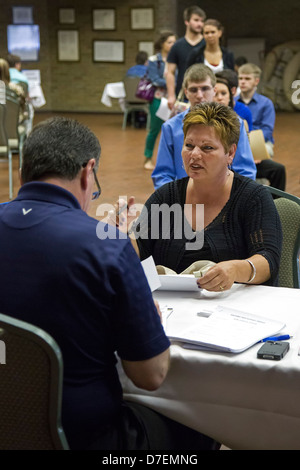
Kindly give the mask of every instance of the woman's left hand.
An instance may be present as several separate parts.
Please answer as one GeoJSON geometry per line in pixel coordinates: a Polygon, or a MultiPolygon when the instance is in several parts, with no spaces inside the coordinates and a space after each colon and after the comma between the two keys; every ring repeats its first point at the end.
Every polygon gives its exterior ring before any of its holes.
{"type": "Polygon", "coordinates": [[[205,275],[197,280],[198,286],[209,291],[213,291],[218,292],[230,289],[235,281],[237,276],[236,268],[235,264],[231,261],[225,261],[217,264],[208,270],[205,275]]]}

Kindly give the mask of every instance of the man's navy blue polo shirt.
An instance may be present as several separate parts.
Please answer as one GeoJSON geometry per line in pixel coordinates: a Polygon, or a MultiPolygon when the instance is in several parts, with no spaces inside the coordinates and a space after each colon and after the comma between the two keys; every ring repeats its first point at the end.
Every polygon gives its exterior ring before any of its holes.
{"type": "Polygon", "coordinates": [[[71,193],[55,185],[39,182],[33,182],[24,185],[20,190],[17,198],[10,203],[0,206],[0,312],[37,325],[52,335],[62,349],[64,364],[63,425],[71,448],[84,448],[95,433],[118,415],[122,399],[122,392],[115,366],[116,362],[115,351],[124,360],[143,360],[153,357],[168,348],[169,342],[165,335],[152,299],[152,295],[139,260],[129,240],[100,240],[95,233],[98,221],[88,216],[71,193]]]}

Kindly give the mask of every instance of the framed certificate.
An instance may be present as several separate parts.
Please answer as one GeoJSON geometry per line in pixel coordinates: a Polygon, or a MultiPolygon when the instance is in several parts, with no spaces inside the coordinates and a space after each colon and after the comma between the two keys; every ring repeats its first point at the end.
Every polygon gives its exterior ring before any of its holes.
{"type": "Polygon", "coordinates": [[[76,30],[58,30],[58,61],[79,61],[79,32],[76,30]]]}
{"type": "Polygon", "coordinates": [[[64,24],[71,24],[75,23],[75,9],[73,8],[60,8],[59,11],[59,23],[64,24]]]}
{"type": "Polygon", "coordinates": [[[143,51],[147,52],[148,56],[152,56],[154,53],[154,45],[153,41],[139,41],[138,44],[138,49],[139,51],[143,51]]]}
{"type": "Polygon", "coordinates": [[[125,47],[125,42],[122,40],[93,40],[93,58],[94,62],[103,62],[122,63],[125,59],[124,55],[125,47]]]}
{"type": "Polygon", "coordinates": [[[111,8],[110,9],[106,9],[100,8],[102,9],[94,9],[92,13],[93,21],[93,30],[115,30],[116,28],[116,18],[115,9],[111,8]]]}
{"type": "Polygon", "coordinates": [[[154,9],[152,8],[131,8],[131,29],[133,30],[137,30],[154,29],[154,9]]]}
{"type": "Polygon", "coordinates": [[[13,6],[12,9],[13,24],[33,24],[33,7],[29,6],[13,6]]]}

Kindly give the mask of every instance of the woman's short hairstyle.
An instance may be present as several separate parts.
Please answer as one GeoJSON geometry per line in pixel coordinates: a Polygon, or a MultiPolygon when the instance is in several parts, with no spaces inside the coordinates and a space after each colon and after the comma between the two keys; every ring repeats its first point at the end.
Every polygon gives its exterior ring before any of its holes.
{"type": "Polygon", "coordinates": [[[184,75],[182,87],[183,87],[183,89],[187,88],[189,83],[193,82],[197,83],[202,82],[209,78],[211,79],[211,83],[214,88],[216,82],[216,78],[213,72],[209,67],[203,64],[198,64],[198,63],[190,66],[186,71],[184,75]]]}
{"type": "Polygon", "coordinates": [[[214,102],[207,102],[194,105],[186,115],[183,121],[183,127],[184,139],[185,139],[189,128],[193,125],[199,124],[205,126],[213,127],[220,140],[221,141],[226,153],[227,153],[233,144],[238,144],[240,132],[240,122],[236,113],[230,107],[214,102]]]}
{"type": "Polygon", "coordinates": [[[1,80],[7,85],[9,84],[10,80],[9,65],[7,61],[1,58],[0,59],[0,80],[1,80]]]}
{"type": "Polygon", "coordinates": [[[90,129],[73,119],[61,117],[55,117],[44,121],[35,126],[25,141],[23,149],[23,160],[21,172],[22,179],[24,183],[37,180],[41,180],[51,177],[55,177],[67,180],[74,180],[82,167],[86,166],[89,160],[93,158],[96,160],[96,169],[98,166],[101,150],[99,140],[90,129]]]}

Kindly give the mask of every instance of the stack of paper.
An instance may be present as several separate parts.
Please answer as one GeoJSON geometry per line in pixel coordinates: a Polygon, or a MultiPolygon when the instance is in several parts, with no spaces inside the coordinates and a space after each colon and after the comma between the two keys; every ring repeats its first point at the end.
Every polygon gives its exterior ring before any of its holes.
{"type": "Polygon", "coordinates": [[[169,317],[166,326],[166,333],[171,340],[182,342],[187,347],[194,349],[202,349],[212,351],[217,351],[238,353],[243,351],[265,338],[276,334],[285,327],[285,323],[225,307],[219,306],[211,310],[200,310],[196,314],[190,315],[186,315],[184,319],[176,319],[176,308],[169,317]]]}

